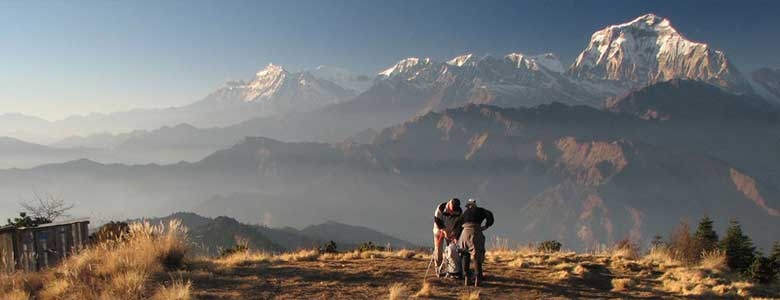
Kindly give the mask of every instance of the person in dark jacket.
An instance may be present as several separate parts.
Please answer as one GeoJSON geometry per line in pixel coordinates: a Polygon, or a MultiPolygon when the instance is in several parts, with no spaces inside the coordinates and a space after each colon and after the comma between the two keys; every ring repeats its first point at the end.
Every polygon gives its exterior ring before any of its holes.
{"type": "Polygon", "coordinates": [[[483,281],[483,271],[482,266],[485,256],[485,237],[482,231],[486,230],[494,224],[494,218],[493,213],[486,209],[478,207],[475,199],[469,199],[465,209],[461,215],[462,229],[459,241],[460,248],[469,253],[463,255],[463,264],[462,269],[464,273],[465,284],[469,285],[470,269],[471,260],[474,262],[474,285],[477,286],[483,281]]]}
{"type": "Polygon", "coordinates": [[[436,208],[434,214],[434,223],[433,227],[434,243],[434,257],[437,271],[442,261],[443,248],[451,242],[456,242],[461,233],[460,218],[462,211],[460,204],[460,200],[456,198],[453,198],[448,201],[440,204],[436,208]]]}

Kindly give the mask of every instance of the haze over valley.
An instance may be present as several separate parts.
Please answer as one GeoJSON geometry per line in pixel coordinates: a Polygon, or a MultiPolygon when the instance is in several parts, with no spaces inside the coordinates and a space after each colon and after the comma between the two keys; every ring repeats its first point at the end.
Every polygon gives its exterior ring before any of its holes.
{"type": "Polygon", "coordinates": [[[727,53],[702,41],[691,41],[665,17],[648,13],[594,31],[572,62],[551,53],[468,53],[440,60],[424,57],[406,57],[369,75],[339,67],[289,68],[269,62],[251,77],[228,81],[187,105],[79,115],[51,121],[16,113],[0,114],[0,213],[15,215],[19,200],[37,191],[52,193],[76,204],[73,213],[106,221],[162,216],[185,210],[208,217],[229,216],[245,223],[302,228],[330,221],[369,226],[412,243],[425,244],[430,237],[430,207],[452,197],[474,197],[492,209],[500,221],[493,234],[519,243],[555,239],[576,250],[614,244],[625,237],[645,246],[655,234],[667,234],[681,219],[696,220],[706,215],[722,222],[737,218],[760,246],[766,246],[777,237],[780,220],[780,78],[776,64],[749,71],[734,64],[727,53]]]}

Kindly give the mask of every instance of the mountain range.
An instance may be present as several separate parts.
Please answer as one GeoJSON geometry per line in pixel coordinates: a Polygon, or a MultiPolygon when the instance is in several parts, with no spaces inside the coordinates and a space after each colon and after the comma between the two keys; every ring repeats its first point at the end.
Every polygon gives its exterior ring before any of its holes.
{"type": "MultiPolygon", "coordinates": [[[[273,64],[258,72],[252,80],[228,83],[204,99],[184,107],[68,119],[54,125],[74,129],[80,121],[101,133],[66,138],[48,147],[9,140],[34,150],[24,159],[42,164],[33,168],[0,170],[0,199],[16,199],[33,191],[50,191],[75,201],[80,213],[125,218],[187,210],[209,217],[229,215],[238,221],[220,224],[240,229],[238,222],[256,222],[260,216],[274,226],[302,227],[329,220],[374,226],[389,234],[421,244],[430,239],[430,209],[451,197],[474,197],[497,214],[497,225],[492,234],[518,241],[560,240],[570,248],[592,248],[626,238],[644,244],[651,235],[667,233],[680,219],[696,219],[706,214],[722,223],[731,218],[748,221],[743,224],[760,245],[767,245],[776,235],[780,211],[780,127],[776,69],[762,69],[745,78],[722,52],[705,44],[688,40],[666,20],[650,13],[623,24],[609,26],[593,34],[589,43],[567,70],[555,54],[528,55],[513,53],[497,57],[466,54],[442,61],[412,57],[401,60],[372,78],[329,67],[293,73],[273,64]],[[114,133],[116,127],[98,125],[114,121],[129,129],[123,133],[114,133]],[[72,160],[74,155],[90,159],[72,160]]],[[[14,125],[49,126],[25,116],[9,115],[0,122],[21,133],[14,125]]],[[[0,211],[11,210],[12,202],[0,202],[0,211]]]]}
{"type": "Polygon", "coordinates": [[[723,52],[703,43],[690,41],[673,27],[670,21],[653,14],[647,14],[622,24],[608,26],[594,33],[586,47],[567,70],[555,54],[528,55],[513,53],[498,57],[468,53],[443,61],[412,57],[401,60],[372,78],[337,68],[324,66],[299,72],[289,72],[282,67],[271,64],[258,72],[252,80],[229,82],[203,99],[190,105],[162,110],[143,110],[103,115],[75,117],[49,124],[45,122],[16,115],[7,116],[6,127],[14,130],[0,133],[17,137],[32,136],[18,129],[37,128],[45,132],[83,132],[50,144],[59,148],[101,148],[112,155],[83,157],[103,162],[138,163],[172,163],[180,161],[197,161],[212,152],[233,145],[247,136],[263,136],[286,141],[337,142],[368,129],[377,130],[429,112],[471,104],[486,104],[504,107],[527,107],[554,102],[603,108],[607,98],[620,96],[648,85],[674,79],[690,79],[705,82],[739,95],[758,95],[774,103],[778,100],[776,75],[772,69],[757,70],[749,79],[744,78],[723,52]],[[88,134],[92,128],[101,128],[100,132],[88,134]]]}
{"type": "Polygon", "coordinates": [[[197,162],[168,165],[107,165],[84,160],[0,173],[4,196],[21,193],[32,185],[42,190],[59,191],[68,198],[81,199],[77,207],[84,211],[122,212],[131,210],[142,216],[183,208],[207,215],[230,215],[240,220],[257,220],[258,216],[268,216],[276,226],[305,226],[316,220],[334,220],[383,227],[385,232],[418,242],[429,239],[430,208],[452,196],[475,197],[495,211],[498,222],[494,234],[520,241],[555,238],[574,248],[608,244],[627,237],[642,243],[654,234],[668,232],[681,218],[696,219],[706,214],[719,221],[738,217],[759,244],[768,245],[779,222],[778,163],[780,153],[778,113],[765,99],[733,94],[699,81],[679,80],[654,84],[612,101],[608,110],[554,103],[528,108],[505,108],[475,104],[422,115],[401,124],[380,130],[366,145],[347,140],[339,143],[284,142],[263,138],[248,138],[232,147],[214,153],[197,162]],[[91,188],[86,191],[82,187],[87,181],[91,188]]]}

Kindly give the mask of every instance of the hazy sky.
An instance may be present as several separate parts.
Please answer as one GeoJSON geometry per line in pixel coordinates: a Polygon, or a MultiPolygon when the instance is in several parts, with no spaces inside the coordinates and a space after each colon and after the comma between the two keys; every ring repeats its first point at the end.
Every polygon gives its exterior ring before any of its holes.
{"type": "Polygon", "coordinates": [[[466,52],[501,55],[515,51],[531,54],[554,51],[568,64],[585,45],[593,32],[607,25],[624,22],[649,11],[671,19],[675,27],[692,40],[706,42],[723,51],[745,72],[760,66],[780,67],[780,1],[382,1],[183,1],[2,1],[0,8],[0,113],[17,112],[53,119],[76,113],[105,112],[131,108],[182,105],[202,98],[228,79],[249,79],[256,70],[271,62],[296,70],[327,64],[372,74],[405,57],[426,56],[441,60],[466,52]]]}

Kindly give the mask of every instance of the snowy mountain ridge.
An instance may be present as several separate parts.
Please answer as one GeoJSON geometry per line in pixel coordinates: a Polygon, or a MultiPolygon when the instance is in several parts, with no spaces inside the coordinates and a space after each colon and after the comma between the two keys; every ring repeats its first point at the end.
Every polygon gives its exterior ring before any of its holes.
{"type": "Polygon", "coordinates": [[[658,82],[679,78],[703,81],[734,92],[750,92],[750,87],[740,73],[730,62],[722,51],[712,49],[709,45],[688,40],[674,28],[669,20],[653,14],[646,14],[626,23],[608,26],[594,33],[588,45],[579,55],[567,72],[575,78],[592,81],[607,81],[618,82],[628,88],[635,88],[658,82]]]}

